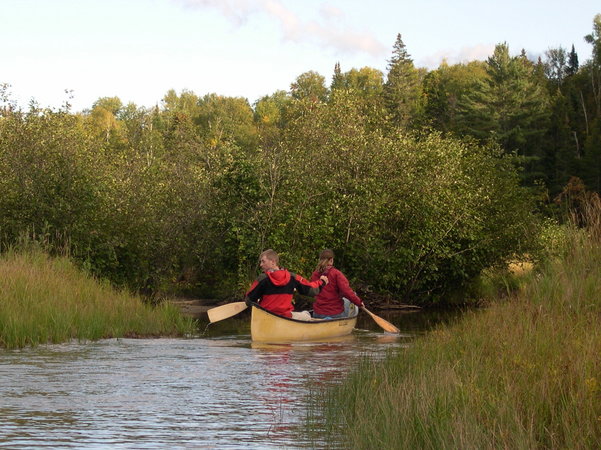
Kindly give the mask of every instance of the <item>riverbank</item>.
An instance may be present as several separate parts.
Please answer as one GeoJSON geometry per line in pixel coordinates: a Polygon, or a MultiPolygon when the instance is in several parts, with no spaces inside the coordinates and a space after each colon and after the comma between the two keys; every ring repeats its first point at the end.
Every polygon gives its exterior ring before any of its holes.
{"type": "Polygon", "coordinates": [[[33,345],[64,342],[72,339],[83,340],[117,337],[181,336],[194,333],[196,329],[193,319],[182,315],[176,306],[167,303],[154,307],[143,302],[141,298],[113,288],[106,282],[99,281],[80,270],[66,257],[53,258],[38,250],[28,250],[20,252],[8,251],[0,255],[0,348],[20,348],[33,345]]]}
{"type": "Polygon", "coordinates": [[[601,440],[601,356],[601,242],[597,233],[570,230],[566,238],[567,246],[530,275],[511,299],[499,299],[486,309],[468,313],[454,325],[439,328],[382,363],[365,360],[343,384],[331,391],[317,392],[317,399],[311,410],[309,426],[317,432],[337,434],[345,448],[595,448],[601,440]]]}
{"type": "Polygon", "coordinates": [[[205,315],[210,308],[217,306],[218,303],[214,300],[198,299],[191,299],[173,298],[169,298],[168,302],[178,308],[181,313],[185,315],[196,319],[200,318],[205,315]]]}

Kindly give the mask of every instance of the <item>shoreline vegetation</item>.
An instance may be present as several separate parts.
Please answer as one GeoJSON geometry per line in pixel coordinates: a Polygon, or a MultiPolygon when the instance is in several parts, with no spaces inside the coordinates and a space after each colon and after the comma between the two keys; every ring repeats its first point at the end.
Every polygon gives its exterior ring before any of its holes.
{"type": "Polygon", "coordinates": [[[601,330],[598,323],[601,313],[601,209],[597,200],[596,207],[587,209],[588,228],[567,227],[558,247],[530,273],[521,278],[516,289],[510,296],[491,301],[487,308],[466,313],[456,323],[438,328],[382,362],[365,359],[341,385],[319,392],[309,410],[307,425],[311,430],[338,436],[347,448],[596,448],[601,440],[601,330]]]}
{"type": "Polygon", "coordinates": [[[196,332],[196,326],[193,319],[182,314],[177,307],[167,302],[154,306],[144,302],[141,297],[117,290],[105,281],[99,281],[78,268],[66,257],[51,257],[38,248],[19,251],[10,250],[0,255],[0,348],[12,349],[43,344],[64,342],[74,339],[85,341],[106,338],[167,336],[185,336],[196,332]]]}

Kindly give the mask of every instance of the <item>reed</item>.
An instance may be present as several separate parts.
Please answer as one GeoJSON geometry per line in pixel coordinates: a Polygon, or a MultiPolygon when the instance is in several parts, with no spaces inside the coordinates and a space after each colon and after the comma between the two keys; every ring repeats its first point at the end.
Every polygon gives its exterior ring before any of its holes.
{"type": "Polygon", "coordinates": [[[17,252],[9,250],[0,257],[0,347],[17,348],[46,343],[58,343],[73,339],[86,340],[115,337],[142,336],[183,335],[194,332],[195,326],[192,320],[181,315],[175,306],[166,304],[153,307],[145,303],[138,297],[112,288],[108,283],[100,281],[86,274],[73,265],[66,257],[52,258],[38,249],[17,252]]]}
{"type": "Polygon", "coordinates": [[[329,433],[342,439],[344,448],[460,448],[464,449],[497,448],[597,448],[601,439],[601,247],[601,206],[592,204],[587,228],[568,227],[564,241],[567,245],[530,275],[529,279],[510,300],[501,300],[482,311],[470,312],[453,325],[441,327],[381,363],[366,359],[348,379],[331,390],[319,392],[308,418],[308,426],[319,433],[329,433]]]}

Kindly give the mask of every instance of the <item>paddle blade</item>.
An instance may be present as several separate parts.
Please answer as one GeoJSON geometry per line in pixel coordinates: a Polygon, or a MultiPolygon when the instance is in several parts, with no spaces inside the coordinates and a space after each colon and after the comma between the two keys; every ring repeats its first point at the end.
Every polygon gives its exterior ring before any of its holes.
{"type": "Polygon", "coordinates": [[[248,307],[245,302],[235,302],[209,309],[207,312],[209,319],[211,323],[226,319],[235,315],[243,311],[248,307]]]}
{"type": "Polygon", "coordinates": [[[369,311],[366,307],[362,307],[363,310],[369,314],[372,318],[384,331],[392,333],[400,333],[400,330],[395,326],[389,322],[382,318],[369,311]]]}

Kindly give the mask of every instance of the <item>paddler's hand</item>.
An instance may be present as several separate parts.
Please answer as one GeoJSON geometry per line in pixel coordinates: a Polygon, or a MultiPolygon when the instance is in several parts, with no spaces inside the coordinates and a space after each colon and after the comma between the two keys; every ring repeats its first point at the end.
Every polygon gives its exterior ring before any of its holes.
{"type": "Polygon", "coordinates": [[[321,279],[324,283],[324,286],[328,284],[329,280],[327,276],[323,275],[320,277],[320,281],[321,279]]]}

